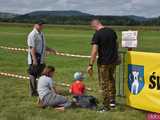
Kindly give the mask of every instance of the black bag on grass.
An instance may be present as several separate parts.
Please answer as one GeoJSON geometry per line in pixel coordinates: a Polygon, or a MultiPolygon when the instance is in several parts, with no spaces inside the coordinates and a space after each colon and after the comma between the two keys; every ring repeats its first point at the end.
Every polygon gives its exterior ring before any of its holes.
{"type": "Polygon", "coordinates": [[[84,108],[95,109],[97,106],[97,99],[93,96],[89,96],[86,95],[82,96],[74,96],[74,98],[76,101],[76,103],[79,107],[84,108]]]}

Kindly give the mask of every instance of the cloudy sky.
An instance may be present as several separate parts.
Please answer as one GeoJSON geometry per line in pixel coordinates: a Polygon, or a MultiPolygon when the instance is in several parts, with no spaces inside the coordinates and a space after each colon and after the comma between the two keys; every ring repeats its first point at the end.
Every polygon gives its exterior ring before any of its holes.
{"type": "Polygon", "coordinates": [[[23,14],[26,13],[33,11],[42,10],[77,10],[88,13],[98,15],[135,15],[149,17],[153,17],[160,16],[160,0],[0,0],[0,12],[11,12],[23,14]]]}

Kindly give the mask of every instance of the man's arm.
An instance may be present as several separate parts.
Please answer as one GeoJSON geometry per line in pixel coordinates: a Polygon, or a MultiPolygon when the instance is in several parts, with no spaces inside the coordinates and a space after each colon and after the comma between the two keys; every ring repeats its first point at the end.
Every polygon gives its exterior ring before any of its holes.
{"type": "Polygon", "coordinates": [[[69,89],[69,93],[72,93],[72,84],[69,89]]]}
{"type": "Polygon", "coordinates": [[[54,83],[51,79],[49,82],[49,89],[55,93],[57,93],[57,91],[54,85],[54,83]]]}
{"type": "Polygon", "coordinates": [[[50,89],[55,93],[57,93],[57,91],[55,87],[54,86],[50,89]]]}
{"type": "Polygon", "coordinates": [[[33,65],[37,65],[37,61],[36,54],[35,42],[36,38],[35,39],[35,34],[31,33],[28,35],[28,40],[27,40],[29,48],[30,48],[30,52],[32,57],[33,63],[32,62],[33,65]]]}
{"type": "Polygon", "coordinates": [[[92,47],[91,56],[89,64],[93,65],[95,63],[98,50],[98,46],[96,44],[92,45],[92,47]]]}
{"type": "Polygon", "coordinates": [[[95,43],[94,45],[93,43],[91,53],[91,57],[89,63],[89,67],[88,65],[87,72],[88,72],[91,77],[93,73],[93,66],[96,60],[96,58],[98,51],[98,47],[95,43]]]}
{"type": "Polygon", "coordinates": [[[37,65],[36,50],[36,49],[32,47],[30,47],[31,51],[32,58],[33,62],[33,65],[37,65]]]}

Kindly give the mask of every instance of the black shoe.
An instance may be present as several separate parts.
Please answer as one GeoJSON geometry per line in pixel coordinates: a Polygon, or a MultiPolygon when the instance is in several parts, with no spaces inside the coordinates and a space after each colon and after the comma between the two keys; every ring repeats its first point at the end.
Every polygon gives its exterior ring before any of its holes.
{"type": "Polygon", "coordinates": [[[36,91],[35,93],[31,93],[32,98],[34,96],[36,96],[37,98],[38,94],[36,91]]]}
{"type": "Polygon", "coordinates": [[[116,108],[116,104],[110,103],[110,107],[111,109],[115,109],[116,108]]]}
{"type": "Polygon", "coordinates": [[[111,109],[115,109],[116,108],[116,104],[115,101],[111,101],[109,105],[111,109]]]}
{"type": "Polygon", "coordinates": [[[108,112],[110,109],[107,107],[101,107],[101,108],[97,110],[97,112],[101,113],[105,112],[108,112]]]}

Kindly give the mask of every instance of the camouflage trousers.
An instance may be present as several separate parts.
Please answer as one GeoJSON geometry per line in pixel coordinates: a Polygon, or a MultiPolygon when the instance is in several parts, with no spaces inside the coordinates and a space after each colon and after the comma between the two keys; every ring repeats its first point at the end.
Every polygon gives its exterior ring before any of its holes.
{"type": "Polygon", "coordinates": [[[99,82],[102,92],[103,101],[103,105],[106,107],[109,107],[109,104],[114,101],[115,102],[116,91],[115,82],[114,74],[115,74],[116,65],[110,64],[108,65],[98,65],[98,74],[99,82]]]}

